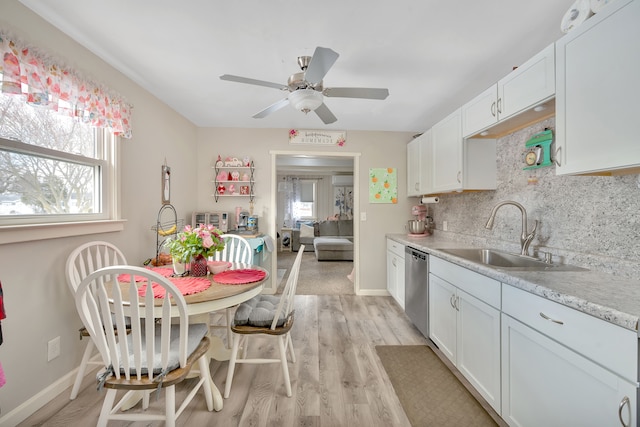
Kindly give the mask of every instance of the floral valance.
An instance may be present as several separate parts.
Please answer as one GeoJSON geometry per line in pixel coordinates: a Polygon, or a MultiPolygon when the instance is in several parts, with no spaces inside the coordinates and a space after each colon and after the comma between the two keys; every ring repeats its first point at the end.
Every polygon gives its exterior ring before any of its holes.
{"type": "Polygon", "coordinates": [[[76,118],[97,127],[108,128],[116,135],[126,138],[131,138],[131,106],[118,95],[112,93],[103,87],[82,77],[76,72],[64,67],[36,49],[23,44],[0,31],[0,72],[2,76],[0,87],[1,93],[24,95],[27,103],[41,106],[76,118]]]}

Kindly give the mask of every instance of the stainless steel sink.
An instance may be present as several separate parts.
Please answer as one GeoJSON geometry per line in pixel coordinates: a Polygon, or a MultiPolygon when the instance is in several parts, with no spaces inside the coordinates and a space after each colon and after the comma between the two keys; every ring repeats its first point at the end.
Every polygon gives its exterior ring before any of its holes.
{"type": "Polygon", "coordinates": [[[587,269],[579,267],[565,264],[553,263],[547,263],[539,259],[492,249],[438,249],[442,252],[462,258],[472,262],[481,264],[498,269],[502,269],[528,271],[578,271],[587,269]]]}

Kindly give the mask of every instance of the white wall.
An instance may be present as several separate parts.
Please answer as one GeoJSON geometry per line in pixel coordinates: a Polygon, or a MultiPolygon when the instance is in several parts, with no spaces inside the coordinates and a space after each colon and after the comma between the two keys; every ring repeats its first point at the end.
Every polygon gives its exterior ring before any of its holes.
{"type": "Polygon", "coordinates": [[[84,242],[97,239],[110,241],[121,247],[130,263],[138,264],[154,255],[156,239],[152,230],[161,204],[160,192],[161,166],[166,159],[172,170],[171,199],[180,216],[191,212],[196,206],[197,173],[195,167],[197,152],[195,126],[151,95],[32,13],[15,0],[4,0],[0,8],[0,26],[21,39],[41,48],[76,69],[124,95],[133,105],[133,139],[121,141],[122,201],[121,214],[127,221],[123,232],[0,245],[0,274],[8,317],[2,321],[4,343],[0,348],[0,361],[5,371],[7,382],[0,390],[0,425],[11,425],[20,420],[21,410],[18,405],[34,405],[33,401],[46,400],[48,395],[35,396],[44,389],[52,397],[60,391],[55,387],[69,387],[73,379],[65,376],[78,366],[86,340],[80,342],[77,334],[81,324],[65,280],[64,269],[66,258],[72,249],[84,242]],[[61,356],[47,363],[47,342],[56,336],[61,336],[61,356]]]}
{"type": "MultiPolygon", "coordinates": [[[[405,233],[404,226],[411,217],[410,212],[411,200],[406,197],[406,144],[411,138],[412,133],[347,131],[347,143],[342,147],[309,146],[289,145],[288,129],[199,128],[198,136],[198,209],[234,211],[236,206],[248,207],[247,199],[222,198],[216,203],[212,195],[213,165],[218,155],[242,158],[249,155],[255,163],[256,193],[254,213],[266,219],[271,216],[271,192],[278,188],[271,188],[272,171],[270,151],[291,151],[296,150],[323,154],[346,152],[360,154],[359,167],[359,180],[360,184],[359,201],[360,212],[366,213],[367,220],[360,222],[359,248],[360,252],[360,277],[359,284],[362,294],[381,294],[386,288],[385,233],[405,233]],[[398,167],[398,204],[369,204],[368,199],[368,168],[398,167]]],[[[272,224],[266,224],[261,218],[260,229],[275,238],[275,218],[272,224]]]]}

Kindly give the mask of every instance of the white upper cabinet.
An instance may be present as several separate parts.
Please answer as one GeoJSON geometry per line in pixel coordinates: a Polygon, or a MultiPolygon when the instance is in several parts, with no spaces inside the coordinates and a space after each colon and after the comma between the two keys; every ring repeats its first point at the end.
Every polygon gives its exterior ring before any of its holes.
{"type": "Polygon", "coordinates": [[[410,142],[407,147],[407,194],[409,197],[414,196],[420,196],[428,193],[432,185],[432,177],[433,173],[432,162],[432,144],[431,129],[430,129],[410,142]]]}
{"type": "Polygon", "coordinates": [[[551,44],[512,72],[462,107],[462,134],[466,137],[475,134],[496,124],[501,121],[508,119],[555,96],[555,55],[554,44],[551,44]]]}
{"type": "Polygon", "coordinates": [[[434,171],[433,182],[433,191],[449,191],[462,189],[462,168],[463,164],[462,153],[461,114],[460,108],[433,126],[432,131],[433,155],[434,153],[433,164],[434,171]]]}
{"type": "Polygon", "coordinates": [[[433,185],[426,194],[433,194],[445,192],[472,190],[488,190],[496,188],[496,151],[494,139],[463,139],[461,132],[461,109],[459,108],[432,127],[432,136],[433,156],[432,160],[433,176],[433,185]]]}
{"type": "Polygon", "coordinates": [[[637,74],[640,69],[640,0],[620,0],[609,4],[598,13],[556,42],[557,79],[556,114],[556,174],[579,174],[590,173],[601,174],[635,172],[640,171],[640,136],[637,123],[640,116],[640,79],[637,74]]]}

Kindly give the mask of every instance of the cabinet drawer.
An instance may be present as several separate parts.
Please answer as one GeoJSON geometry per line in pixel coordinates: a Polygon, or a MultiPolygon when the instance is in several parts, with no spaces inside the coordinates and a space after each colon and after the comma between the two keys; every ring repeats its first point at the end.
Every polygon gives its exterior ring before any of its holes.
{"type": "Polygon", "coordinates": [[[387,239],[387,251],[389,251],[399,256],[403,259],[405,258],[405,246],[402,244],[390,239],[387,239]]]}
{"type": "Polygon", "coordinates": [[[511,286],[502,284],[502,308],[503,312],[569,348],[599,364],[630,381],[637,382],[638,378],[637,370],[638,358],[638,337],[636,333],[605,321],[511,286]]]}
{"type": "Polygon", "coordinates": [[[430,256],[429,260],[430,264],[430,273],[431,273],[454,285],[469,294],[498,309],[501,309],[501,299],[500,282],[434,256],[430,256]]]}

